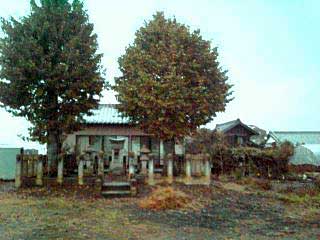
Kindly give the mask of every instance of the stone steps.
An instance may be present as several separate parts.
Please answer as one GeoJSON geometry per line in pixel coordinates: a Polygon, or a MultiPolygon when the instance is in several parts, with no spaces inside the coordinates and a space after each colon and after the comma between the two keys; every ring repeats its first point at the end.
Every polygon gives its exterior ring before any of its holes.
{"type": "Polygon", "coordinates": [[[131,192],[130,190],[128,191],[122,190],[120,191],[102,191],[101,194],[105,197],[126,197],[131,196],[131,192]]]}
{"type": "Polygon", "coordinates": [[[105,197],[127,197],[132,195],[131,186],[130,182],[116,182],[112,181],[114,182],[104,182],[102,185],[101,190],[101,194],[105,197]]]}

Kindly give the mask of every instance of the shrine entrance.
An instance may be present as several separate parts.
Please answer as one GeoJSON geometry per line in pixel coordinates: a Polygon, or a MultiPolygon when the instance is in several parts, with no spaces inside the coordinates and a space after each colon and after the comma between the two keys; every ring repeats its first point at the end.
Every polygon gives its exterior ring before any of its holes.
{"type": "Polygon", "coordinates": [[[125,171],[127,162],[128,156],[128,152],[126,147],[125,146],[126,140],[128,139],[124,138],[109,138],[109,140],[111,147],[111,153],[110,170],[118,169],[122,169],[122,167],[125,171]]]}

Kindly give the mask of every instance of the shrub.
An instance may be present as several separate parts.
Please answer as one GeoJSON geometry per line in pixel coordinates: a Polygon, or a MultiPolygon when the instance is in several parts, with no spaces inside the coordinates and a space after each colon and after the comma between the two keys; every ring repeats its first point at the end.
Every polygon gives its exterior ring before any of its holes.
{"type": "Polygon", "coordinates": [[[157,210],[178,209],[183,208],[187,206],[191,201],[192,199],[184,193],[182,191],[174,189],[171,187],[158,187],[157,189],[153,190],[149,196],[141,200],[140,199],[139,205],[141,208],[153,210],[157,210]]]}

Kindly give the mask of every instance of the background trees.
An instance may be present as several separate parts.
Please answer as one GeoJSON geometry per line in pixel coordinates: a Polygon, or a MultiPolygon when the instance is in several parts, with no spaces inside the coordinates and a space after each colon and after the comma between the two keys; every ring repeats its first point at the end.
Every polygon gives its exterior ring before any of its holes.
{"type": "Polygon", "coordinates": [[[72,4],[65,0],[41,0],[39,6],[32,0],[31,5],[31,14],[19,20],[14,19],[6,20],[2,19],[2,28],[4,36],[0,41],[0,101],[3,107],[16,116],[26,117],[32,123],[33,127],[29,129],[32,140],[36,140],[48,144],[48,153],[49,161],[54,162],[60,152],[63,133],[71,132],[79,128],[82,115],[89,113],[89,110],[97,106],[102,91],[105,83],[102,77],[102,68],[100,64],[102,55],[97,53],[97,37],[93,32],[93,25],[89,22],[87,13],[83,8],[83,4],[78,0],[73,0],[72,4]]]}
{"type": "Polygon", "coordinates": [[[156,13],[151,21],[147,23],[136,32],[134,43],[127,48],[125,54],[118,59],[122,76],[116,78],[114,88],[118,93],[118,100],[121,104],[119,108],[122,113],[130,118],[132,122],[138,123],[144,131],[166,140],[183,137],[194,132],[198,126],[208,123],[217,113],[225,110],[226,104],[230,101],[229,96],[231,87],[227,82],[226,72],[222,70],[217,59],[218,55],[217,48],[212,48],[210,42],[202,39],[199,29],[191,33],[189,27],[179,23],[174,19],[166,19],[163,13],[156,13]]]}

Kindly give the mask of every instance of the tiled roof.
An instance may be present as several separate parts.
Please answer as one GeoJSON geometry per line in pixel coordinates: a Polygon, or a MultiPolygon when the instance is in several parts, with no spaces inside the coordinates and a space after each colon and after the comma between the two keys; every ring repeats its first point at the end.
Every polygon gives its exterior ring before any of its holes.
{"type": "Polygon", "coordinates": [[[232,128],[240,123],[240,120],[238,119],[236,120],[230,121],[225,123],[219,124],[216,125],[216,130],[219,131],[224,132],[232,128]]]}
{"type": "Polygon", "coordinates": [[[320,132],[318,131],[273,131],[269,133],[271,137],[275,139],[278,142],[290,141],[291,143],[296,144],[320,144],[320,132]]]}
{"type": "Polygon", "coordinates": [[[216,130],[224,133],[238,125],[242,125],[242,126],[250,131],[254,134],[258,135],[259,133],[245,124],[240,121],[240,119],[235,119],[237,120],[230,121],[225,123],[219,124],[216,125],[216,130]]]}
{"type": "Polygon", "coordinates": [[[85,123],[90,124],[129,124],[129,119],[121,116],[117,108],[116,109],[117,104],[100,104],[97,109],[93,109],[92,111],[93,115],[89,116],[84,116],[84,119],[85,123]]]}

